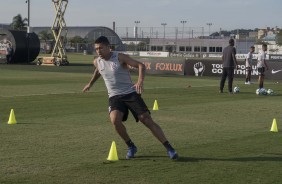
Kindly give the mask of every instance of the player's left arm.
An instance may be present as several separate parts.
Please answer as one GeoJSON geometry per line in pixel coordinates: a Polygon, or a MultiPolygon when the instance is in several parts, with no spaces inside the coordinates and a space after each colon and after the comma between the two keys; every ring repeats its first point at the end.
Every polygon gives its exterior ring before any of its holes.
{"type": "Polygon", "coordinates": [[[143,84],[145,76],[145,73],[146,69],[144,64],[138,61],[133,59],[127,55],[120,53],[119,54],[119,60],[121,63],[121,65],[123,65],[125,64],[138,69],[138,80],[136,84],[133,86],[135,87],[138,94],[141,94],[144,90],[143,84]]]}
{"type": "Polygon", "coordinates": [[[236,51],[235,47],[233,48],[232,57],[235,64],[235,69],[238,69],[238,64],[236,58],[236,51]]]}

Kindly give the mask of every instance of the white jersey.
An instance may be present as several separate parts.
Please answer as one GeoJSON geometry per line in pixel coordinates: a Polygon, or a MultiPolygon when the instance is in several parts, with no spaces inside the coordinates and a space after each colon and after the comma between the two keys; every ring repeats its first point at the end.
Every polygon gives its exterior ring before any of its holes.
{"type": "Polygon", "coordinates": [[[258,55],[257,63],[257,67],[260,68],[265,67],[264,61],[266,58],[266,53],[264,51],[260,51],[258,55]]]}
{"type": "Polygon", "coordinates": [[[111,52],[111,57],[109,60],[105,60],[99,57],[97,60],[98,68],[99,72],[103,78],[105,82],[105,84],[107,88],[109,97],[119,95],[129,94],[137,91],[133,87],[133,85],[128,68],[123,67],[120,63],[118,57],[118,52],[111,52]]]}
{"type": "Polygon", "coordinates": [[[246,60],[246,67],[252,67],[253,63],[253,55],[250,51],[247,55],[246,60]]]}

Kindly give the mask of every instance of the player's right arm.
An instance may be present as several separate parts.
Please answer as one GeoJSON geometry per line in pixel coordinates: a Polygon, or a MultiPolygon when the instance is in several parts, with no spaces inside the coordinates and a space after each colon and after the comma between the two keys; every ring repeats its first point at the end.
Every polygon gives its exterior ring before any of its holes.
{"type": "Polygon", "coordinates": [[[82,91],[85,92],[90,90],[90,89],[97,80],[101,75],[99,72],[96,58],[93,62],[93,63],[95,67],[95,69],[92,77],[88,84],[84,87],[82,91]]]}

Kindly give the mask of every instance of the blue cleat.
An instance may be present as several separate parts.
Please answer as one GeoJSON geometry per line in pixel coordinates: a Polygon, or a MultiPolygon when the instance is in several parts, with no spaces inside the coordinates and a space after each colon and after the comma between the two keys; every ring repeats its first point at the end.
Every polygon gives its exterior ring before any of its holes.
{"type": "Polygon", "coordinates": [[[128,151],[126,157],[126,159],[130,159],[135,157],[134,156],[137,151],[137,147],[135,146],[130,146],[132,147],[128,147],[128,151]]]}
{"type": "Polygon", "coordinates": [[[169,159],[176,160],[178,159],[178,155],[176,151],[173,149],[169,150],[168,149],[168,153],[167,151],[169,157],[171,158],[169,159]]]}

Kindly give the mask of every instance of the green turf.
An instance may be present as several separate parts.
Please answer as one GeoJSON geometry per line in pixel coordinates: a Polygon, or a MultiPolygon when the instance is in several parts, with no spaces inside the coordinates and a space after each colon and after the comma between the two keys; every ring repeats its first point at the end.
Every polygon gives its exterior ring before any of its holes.
{"type": "Polygon", "coordinates": [[[163,147],[142,124],[136,123],[132,117],[125,123],[130,134],[139,149],[135,159],[129,161],[124,159],[127,150],[125,145],[114,131],[108,117],[107,108],[107,94],[103,81],[99,80],[89,93],[81,93],[82,88],[90,79],[92,72],[91,60],[80,62],[79,57],[75,58],[75,65],[66,67],[55,67],[28,65],[0,65],[0,177],[0,184],[13,183],[26,183],[30,184],[47,183],[216,183],[281,183],[282,139],[281,133],[270,133],[270,129],[273,118],[277,118],[278,129],[282,129],[282,81],[266,81],[266,87],[274,90],[275,96],[258,96],[254,94],[258,84],[248,86],[243,84],[243,79],[236,79],[234,83],[242,88],[240,94],[231,95],[218,93],[219,78],[201,78],[177,76],[147,76],[145,82],[145,90],[143,97],[148,106],[152,109],[154,100],[158,101],[160,111],[152,111],[153,118],[162,127],[168,138],[180,154],[180,158],[177,162],[169,160],[163,147]],[[112,140],[116,140],[119,161],[111,163],[106,161],[112,140]],[[10,111],[13,107],[18,124],[14,125],[7,125],[10,111]]]}

